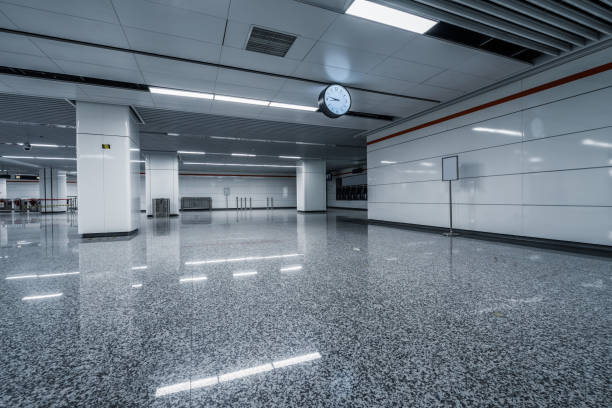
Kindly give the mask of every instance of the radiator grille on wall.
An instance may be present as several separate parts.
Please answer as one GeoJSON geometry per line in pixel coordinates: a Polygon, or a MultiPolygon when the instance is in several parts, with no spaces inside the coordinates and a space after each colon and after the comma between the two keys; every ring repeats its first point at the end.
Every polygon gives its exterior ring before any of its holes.
{"type": "Polygon", "coordinates": [[[208,210],[212,209],[212,199],[209,197],[181,197],[181,210],[208,210]]]}

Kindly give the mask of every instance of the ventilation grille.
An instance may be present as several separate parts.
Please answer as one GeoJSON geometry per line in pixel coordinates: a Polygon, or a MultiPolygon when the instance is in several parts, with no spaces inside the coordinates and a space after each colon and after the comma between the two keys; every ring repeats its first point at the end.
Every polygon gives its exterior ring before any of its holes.
{"type": "Polygon", "coordinates": [[[296,36],[281,33],[257,27],[253,27],[248,41],[246,46],[246,50],[280,57],[284,57],[296,39],[296,36]]]}

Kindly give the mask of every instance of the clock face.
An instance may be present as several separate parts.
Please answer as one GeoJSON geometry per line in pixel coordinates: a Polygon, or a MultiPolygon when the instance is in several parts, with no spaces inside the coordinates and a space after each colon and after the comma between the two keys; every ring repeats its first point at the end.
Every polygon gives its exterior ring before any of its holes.
{"type": "Polygon", "coordinates": [[[332,118],[336,118],[345,114],[349,111],[351,104],[351,98],[347,89],[340,85],[333,84],[323,90],[319,98],[319,105],[324,114],[332,118]]]}

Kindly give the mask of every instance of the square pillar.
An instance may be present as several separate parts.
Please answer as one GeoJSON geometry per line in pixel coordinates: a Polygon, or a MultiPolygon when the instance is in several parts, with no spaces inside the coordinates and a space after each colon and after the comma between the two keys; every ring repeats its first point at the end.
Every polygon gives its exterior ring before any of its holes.
{"type": "Polygon", "coordinates": [[[40,206],[40,213],[61,213],[67,211],[67,198],[66,175],[65,171],[49,168],[41,168],[39,171],[39,198],[41,199],[40,206]]]}
{"type": "Polygon", "coordinates": [[[297,162],[296,175],[297,201],[297,210],[302,212],[325,211],[327,207],[326,200],[326,164],[325,160],[302,160],[297,162]]]}
{"type": "Polygon", "coordinates": [[[147,216],[153,216],[152,207],[152,200],[159,198],[166,198],[170,200],[170,216],[178,216],[179,206],[178,173],[178,156],[176,152],[147,152],[145,155],[146,210],[147,216]]]}
{"type": "Polygon", "coordinates": [[[127,106],[122,106],[78,101],[77,106],[77,171],[78,175],[77,192],[79,201],[78,222],[79,234],[86,236],[102,236],[125,235],[138,231],[140,216],[140,197],[139,193],[140,173],[140,146],[139,133],[136,122],[127,106]]]}

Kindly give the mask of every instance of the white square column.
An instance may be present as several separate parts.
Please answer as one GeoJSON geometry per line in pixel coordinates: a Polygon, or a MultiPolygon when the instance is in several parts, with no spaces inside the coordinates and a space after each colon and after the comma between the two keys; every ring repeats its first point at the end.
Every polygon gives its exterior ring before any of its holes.
{"type": "Polygon", "coordinates": [[[325,160],[302,160],[297,162],[296,175],[297,201],[297,210],[303,212],[322,211],[326,211],[326,164],[325,160]]]}
{"type": "Polygon", "coordinates": [[[0,199],[6,199],[7,197],[7,188],[6,179],[0,179],[0,199]]]}
{"type": "Polygon", "coordinates": [[[176,152],[145,152],[145,172],[146,210],[147,216],[153,216],[152,199],[165,198],[170,199],[170,206],[169,210],[171,216],[178,215],[179,207],[178,168],[178,156],[176,152]]]}
{"type": "Polygon", "coordinates": [[[67,196],[66,175],[65,171],[49,168],[41,168],[39,171],[39,198],[41,199],[40,206],[40,213],[59,213],[67,211],[67,196]]]}
{"type": "Polygon", "coordinates": [[[77,102],[77,170],[78,176],[77,191],[79,203],[78,218],[78,232],[84,236],[101,236],[126,235],[137,231],[139,227],[140,213],[140,143],[137,125],[128,106],[123,106],[83,102],[77,102]]]}

